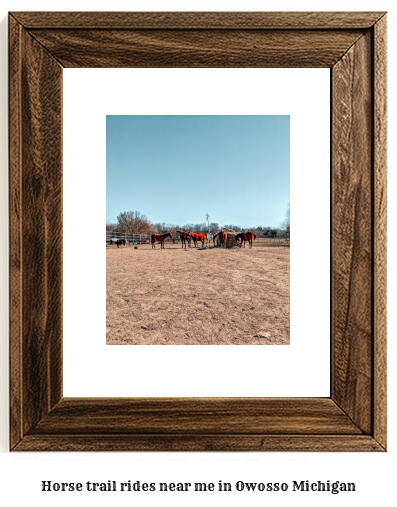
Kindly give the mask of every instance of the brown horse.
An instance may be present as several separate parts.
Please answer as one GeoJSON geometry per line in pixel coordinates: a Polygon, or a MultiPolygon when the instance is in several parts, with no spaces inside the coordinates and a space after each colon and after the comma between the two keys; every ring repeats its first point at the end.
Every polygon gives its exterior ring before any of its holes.
{"type": "Polygon", "coordinates": [[[254,242],[257,236],[256,234],[250,231],[246,231],[248,232],[241,233],[236,235],[235,238],[236,242],[237,242],[239,238],[241,241],[240,249],[242,245],[244,242],[244,249],[245,247],[245,243],[248,242],[250,247],[251,248],[252,248],[253,240],[254,242]]]}
{"type": "Polygon", "coordinates": [[[227,233],[223,228],[218,234],[219,239],[221,243],[221,248],[226,248],[227,238],[227,233]]]}
{"type": "Polygon", "coordinates": [[[202,244],[202,248],[204,248],[205,244],[206,238],[205,234],[201,234],[193,233],[190,231],[189,232],[189,236],[193,239],[195,247],[199,246],[198,245],[198,241],[200,241],[202,244]]]}
{"type": "Polygon", "coordinates": [[[161,234],[152,234],[151,236],[151,240],[152,248],[155,248],[155,242],[157,241],[161,243],[161,249],[165,248],[164,245],[166,238],[170,237],[171,239],[172,237],[172,236],[170,232],[169,233],[161,234]]]}
{"type": "Polygon", "coordinates": [[[189,232],[176,231],[180,236],[182,244],[182,248],[185,246],[186,249],[186,243],[188,243],[190,249],[190,243],[191,239],[189,235],[189,232]]]}

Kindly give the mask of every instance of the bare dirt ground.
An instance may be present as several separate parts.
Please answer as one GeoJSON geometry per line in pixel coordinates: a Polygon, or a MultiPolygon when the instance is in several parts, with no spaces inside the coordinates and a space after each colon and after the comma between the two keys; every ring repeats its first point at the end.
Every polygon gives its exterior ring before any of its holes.
{"type": "Polygon", "coordinates": [[[107,344],[112,345],[211,345],[280,345],[288,345],[290,333],[290,280],[289,247],[281,246],[228,249],[213,248],[199,249],[192,248],[184,250],[178,245],[166,244],[166,248],[161,251],[159,243],[155,249],[145,245],[139,245],[137,250],[132,247],[107,247],[107,344]]]}

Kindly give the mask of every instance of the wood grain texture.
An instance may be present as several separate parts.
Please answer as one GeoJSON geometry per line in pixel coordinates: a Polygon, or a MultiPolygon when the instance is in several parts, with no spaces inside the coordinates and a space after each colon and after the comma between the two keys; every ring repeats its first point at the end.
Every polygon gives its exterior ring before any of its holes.
{"type": "Polygon", "coordinates": [[[34,430],[33,434],[80,434],[85,433],[102,435],[116,433],[133,435],[156,434],[160,435],[195,434],[205,435],[210,434],[276,434],[280,435],[297,434],[303,435],[318,434],[362,434],[362,432],[340,408],[335,405],[333,401],[325,398],[316,399],[306,398],[260,399],[240,398],[215,399],[199,398],[186,399],[180,398],[138,398],[136,399],[65,399],[49,414],[41,420],[34,430]]]}
{"type": "Polygon", "coordinates": [[[11,196],[18,190],[18,198],[11,202],[10,214],[15,224],[18,218],[15,208],[17,200],[20,207],[20,226],[11,228],[11,242],[14,246],[11,268],[12,275],[10,289],[12,296],[18,295],[18,310],[22,324],[11,321],[11,357],[19,353],[20,368],[11,369],[11,419],[22,417],[22,432],[27,434],[62,396],[62,348],[61,344],[62,328],[62,130],[61,119],[62,69],[52,57],[24,30],[17,30],[14,24],[10,24],[10,44],[18,47],[23,58],[13,64],[14,85],[10,90],[10,112],[19,118],[15,125],[13,117],[10,127],[10,138],[13,149],[10,153],[11,183],[11,196]],[[21,269],[13,269],[16,263],[21,269]]]}
{"type": "Polygon", "coordinates": [[[10,282],[10,316],[9,320],[10,342],[10,444],[11,448],[23,438],[22,393],[22,384],[23,380],[22,367],[22,349],[23,345],[22,336],[22,216],[21,187],[22,171],[21,148],[20,144],[22,123],[21,118],[21,99],[19,91],[21,71],[21,51],[22,27],[11,17],[9,23],[9,165],[9,208],[10,212],[9,233],[9,260],[10,282]]]}
{"type": "Polygon", "coordinates": [[[371,28],[385,13],[383,12],[239,12],[99,12],[13,12],[12,14],[25,28],[66,29],[77,28],[85,30],[94,28],[117,29],[246,29],[279,29],[284,30],[291,29],[330,29],[335,30],[348,29],[360,30],[371,28]]]}
{"type": "Polygon", "coordinates": [[[383,451],[386,445],[386,373],[385,361],[386,319],[385,289],[386,285],[386,189],[386,70],[385,16],[381,13],[203,13],[105,13],[15,13],[10,16],[10,356],[11,379],[10,400],[10,448],[17,451],[64,450],[319,451],[383,451]],[[269,399],[177,399],[62,399],[62,70],[63,66],[82,67],[135,66],[200,66],[207,67],[332,66],[332,253],[332,361],[331,398],[269,399]]]}
{"type": "Polygon", "coordinates": [[[19,451],[69,451],[73,452],[92,451],[118,451],[201,452],[311,452],[358,452],[379,451],[383,450],[372,437],[363,435],[350,435],[346,436],[334,435],[321,436],[313,435],[291,435],[285,436],[269,435],[203,435],[199,434],[193,435],[173,434],[163,435],[126,435],[114,433],[113,435],[97,435],[93,436],[89,434],[73,435],[68,434],[60,435],[27,435],[14,450],[19,451]]]}
{"type": "Polygon", "coordinates": [[[131,31],[125,30],[30,30],[31,35],[39,41],[65,67],[177,67],[211,67],[215,68],[228,67],[329,67],[335,64],[341,57],[362,35],[362,31],[301,31],[231,30],[136,30],[131,31]]]}
{"type": "Polygon", "coordinates": [[[333,112],[332,117],[332,222],[332,341],[334,374],[332,385],[332,397],[366,433],[370,433],[372,429],[372,309],[372,179],[372,89],[371,32],[359,40],[335,66],[332,73],[333,112]]]}
{"type": "Polygon", "coordinates": [[[26,209],[22,224],[23,347],[24,381],[23,386],[25,431],[29,431],[62,396],[62,350],[58,340],[62,333],[62,126],[61,122],[62,70],[56,61],[25,31],[22,39],[25,57],[22,67],[21,81],[23,126],[22,135],[22,209],[26,209]]]}
{"type": "Polygon", "coordinates": [[[386,298],[387,290],[387,157],[387,22],[386,17],[382,17],[374,26],[374,118],[374,221],[373,225],[374,243],[374,261],[373,265],[374,291],[374,391],[375,396],[374,403],[374,437],[382,446],[386,448],[387,434],[386,416],[387,408],[386,383],[387,361],[386,357],[387,313],[387,302],[386,298]]]}

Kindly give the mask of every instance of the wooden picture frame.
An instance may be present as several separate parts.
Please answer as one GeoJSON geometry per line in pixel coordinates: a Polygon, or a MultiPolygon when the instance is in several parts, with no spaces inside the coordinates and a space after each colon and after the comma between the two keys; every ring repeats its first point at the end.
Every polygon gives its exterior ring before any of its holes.
{"type": "Polygon", "coordinates": [[[9,14],[10,237],[10,450],[23,451],[382,451],[386,450],[386,14],[381,12],[358,13],[153,13],[15,12],[9,14]],[[326,67],[331,69],[331,396],[327,398],[63,398],[62,389],[62,69],[66,67],[326,67]]]}

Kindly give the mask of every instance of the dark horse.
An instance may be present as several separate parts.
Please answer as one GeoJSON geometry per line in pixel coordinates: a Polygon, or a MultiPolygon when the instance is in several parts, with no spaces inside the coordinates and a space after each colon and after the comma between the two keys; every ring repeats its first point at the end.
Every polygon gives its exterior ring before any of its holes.
{"type": "Polygon", "coordinates": [[[191,239],[188,232],[178,231],[176,231],[180,236],[182,244],[182,248],[185,246],[186,249],[186,243],[188,243],[190,249],[190,245],[191,239]]]}
{"type": "Polygon", "coordinates": [[[161,249],[165,248],[164,245],[166,238],[170,237],[171,239],[172,237],[172,236],[170,232],[169,233],[161,234],[152,234],[151,236],[151,240],[152,248],[155,248],[155,242],[157,241],[161,243],[161,249]]]}
{"type": "Polygon", "coordinates": [[[256,234],[250,231],[248,231],[246,232],[237,234],[235,237],[236,242],[237,242],[239,238],[241,241],[240,249],[242,245],[244,242],[244,249],[245,247],[245,243],[248,242],[250,247],[251,248],[252,248],[252,244],[255,240],[257,236],[256,234]]]}
{"type": "Polygon", "coordinates": [[[126,240],[124,239],[111,238],[109,242],[110,246],[112,244],[116,244],[117,246],[118,249],[120,245],[122,245],[126,246],[126,240]]]}

